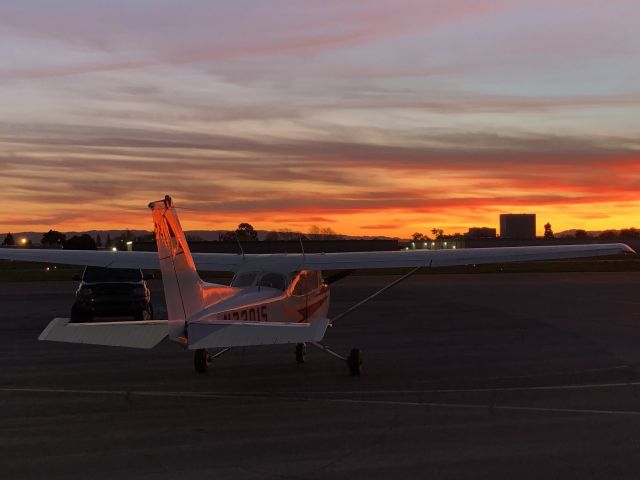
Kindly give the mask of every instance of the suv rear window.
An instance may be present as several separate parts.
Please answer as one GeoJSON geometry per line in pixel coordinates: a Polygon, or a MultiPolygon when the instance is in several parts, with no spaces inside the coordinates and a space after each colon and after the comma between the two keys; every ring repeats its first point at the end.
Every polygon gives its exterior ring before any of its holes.
{"type": "Polygon", "coordinates": [[[83,275],[83,281],[87,283],[114,282],[139,282],[143,279],[141,271],[138,269],[121,269],[115,268],[93,267],[92,266],[86,268],[83,275]]]}

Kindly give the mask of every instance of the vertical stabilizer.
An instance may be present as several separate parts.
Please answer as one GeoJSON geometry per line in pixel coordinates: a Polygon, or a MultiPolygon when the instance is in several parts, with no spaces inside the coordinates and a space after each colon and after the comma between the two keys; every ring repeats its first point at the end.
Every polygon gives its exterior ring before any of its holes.
{"type": "Polygon", "coordinates": [[[155,227],[155,233],[169,320],[169,338],[186,344],[185,327],[185,321],[190,317],[204,308],[205,298],[204,291],[206,287],[198,274],[183,231],[174,208],[171,198],[167,195],[164,200],[149,203],[155,227]]]}

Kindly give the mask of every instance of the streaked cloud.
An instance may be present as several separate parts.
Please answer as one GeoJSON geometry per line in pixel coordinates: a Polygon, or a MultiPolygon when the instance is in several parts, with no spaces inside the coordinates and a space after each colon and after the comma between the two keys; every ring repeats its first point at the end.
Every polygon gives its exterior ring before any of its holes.
{"type": "Polygon", "coordinates": [[[515,210],[537,211],[557,229],[631,226],[637,214],[636,192],[640,183],[640,63],[640,38],[635,24],[640,8],[635,2],[555,1],[436,2],[411,0],[372,2],[206,2],[115,1],[107,4],[71,0],[53,3],[30,0],[0,5],[0,155],[4,181],[0,199],[12,208],[0,220],[0,230],[109,227],[145,228],[149,224],[144,204],[171,192],[193,228],[228,228],[247,219],[260,228],[296,228],[319,223],[347,233],[406,235],[435,226],[450,228],[496,224],[498,213],[515,210]]]}

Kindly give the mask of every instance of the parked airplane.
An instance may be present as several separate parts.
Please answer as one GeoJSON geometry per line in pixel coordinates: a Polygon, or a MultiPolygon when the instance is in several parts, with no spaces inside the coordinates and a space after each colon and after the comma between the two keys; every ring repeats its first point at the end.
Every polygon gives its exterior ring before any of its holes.
{"type": "Polygon", "coordinates": [[[205,373],[214,358],[233,347],[280,344],[296,344],[296,361],[304,362],[307,342],[346,362],[352,375],[360,375],[362,360],[361,350],[354,348],[346,358],[320,343],[328,326],[424,267],[528,261],[598,256],[635,252],[625,244],[572,245],[446,250],[303,254],[244,255],[207,253],[191,254],[171,198],[167,196],[162,200],[150,203],[158,252],[130,252],[17,249],[0,249],[0,259],[125,268],[161,269],[169,320],[72,323],[66,318],[53,318],[38,339],[65,342],[141,348],[153,348],[167,336],[187,349],[195,350],[194,363],[196,371],[205,373]],[[329,284],[356,269],[395,268],[412,268],[406,274],[336,317],[328,318],[330,291],[329,284]],[[203,282],[196,271],[232,271],[235,275],[229,286],[203,282]],[[322,270],[343,271],[323,279],[322,270]],[[216,353],[209,353],[214,348],[222,349],[216,353]]]}

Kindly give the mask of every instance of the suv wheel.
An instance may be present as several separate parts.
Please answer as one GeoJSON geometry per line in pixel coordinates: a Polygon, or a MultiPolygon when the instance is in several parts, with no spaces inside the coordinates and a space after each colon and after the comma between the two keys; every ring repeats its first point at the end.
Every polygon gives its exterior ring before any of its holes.
{"type": "Polygon", "coordinates": [[[149,320],[153,319],[153,311],[151,306],[150,304],[147,308],[138,312],[134,315],[135,320],[149,320]]]}
{"type": "Polygon", "coordinates": [[[70,323],[80,323],[87,322],[91,321],[91,317],[85,313],[80,310],[77,305],[78,304],[74,304],[72,307],[70,315],[70,323]]]}

